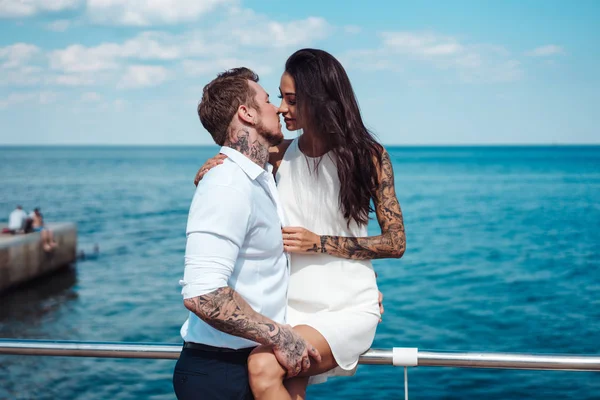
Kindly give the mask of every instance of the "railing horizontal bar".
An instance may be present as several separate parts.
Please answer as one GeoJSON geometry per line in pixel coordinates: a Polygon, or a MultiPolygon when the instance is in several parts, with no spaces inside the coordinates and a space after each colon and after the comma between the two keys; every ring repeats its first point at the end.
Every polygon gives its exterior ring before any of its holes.
{"type": "MultiPolygon", "coordinates": [[[[600,371],[600,355],[553,355],[506,353],[445,352],[418,350],[418,366],[515,369],[581,371],[600,371]]],[[[0,355],[66,356],[73,357],[126,358],[159,359],[177,359],[181,350],[181,344],[153,343],[86,342],[32,340],[0,339],[0,355]]],[[[360,357],[359,364],[382,365],[393,365],[393,349],[371,349],[360,357]]]]}
{"type": "Polygon", "coordinates": [[[586,371],[600,371],[600,355],[555,355],[512,353],[439,352],[423,351],[419,350],[418,355],[418,366],[454,367],[483,368],[509,369],[540,370],[586,371]]]}
{"type": "Polygon", "coordinates": [[[0,354],[45,356],[93,357],[106,358],[135,358],[158,359],[178,359],[182,346],[179,344],[155,343],[131,343],[109,342],[84,342],[62,341],[26,340],[14,340],[0,339],[0,354]]]}

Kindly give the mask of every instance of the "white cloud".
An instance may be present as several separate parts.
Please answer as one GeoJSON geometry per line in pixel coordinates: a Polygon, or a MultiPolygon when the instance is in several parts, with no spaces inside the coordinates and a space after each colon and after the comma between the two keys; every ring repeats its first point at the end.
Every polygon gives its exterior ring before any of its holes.
{"type": "Polygon", "coordinates": [[[152,32],[146,32],[121,44],[115,43],[106,43],[91,47],[87,47],[79,45],[72,45],[63,50],[54,51],[50,53],[50,68],[70,73],[76,73],[115,70],[127,59],[138,60],[171,60],[179,58],[181,54],[181,49],[174,45],[160,43],[160,33],[152,32]]]}
{"type": "MultiPolygon", "coordinates": [[[[0,49],[0,85],[30,85],[36,83],[60,86],[84,86],[105,85],[121,88],[143,87],[157,85],[172,76],[166,71],[171,71],[174,76],[188,76],[211,75],[222,70],[243,65],[253,69],[261,75],[267,75],[280,68],[292,49],[311,45],[334,30],[324,19],[315,17],[282,22],[271,20],[266,16],[247,9],[233,7],[211,20],[198,29],[192,29],[179,34],[157,31],[146,31],[121,42],[107,42],[88,46],[77,43],[45,52],[33,45],[20,43],[0,49]],[[10,74],[5,71],[8,67],[13,68],[10,74]]],[[[128,9],[131,5],[125,1],[115,0],[89,0],[95,7],[111,9],[128,9]]],[[[148,0],[138,11],[160,9],[173,1],[148,0]]],[[[71,27],[70,20],[58,20],[45,27],[59,31],[71,27]]],[[[191,13],[199,13],[201,9],[192,4],[191,13]]],[[[229,1],[213,0],[213,6],[229,1]]],[[[207,11],[209,4],[203,4],[207,11]]]]}
{"type": "MultiPolygon", "coordinates": [[[[456,37],[442,35],[430,32],[384,32],[380,34],[381,44],[379,48],[372,50],[349,51],[344,57],[350,65],[360,69],[385,70],[398,72],[409,70],[416,74],[427,68],[455,71],[460,81],[469,83],[480,82],[506,82],[520,79],[523,75],[520,62],[510,58],[510,53],[502,46],[483,44],[468,44],[463,42],[456,37]],[[369,62],[365,63],[366,58],[369,62]]],[[[416,76],[407,76],[407,80],[422,79],[416,76]]]]}
{"type": "Polygon", "coordinates": [[[33,66],[24,66],[24,67],[13,69],[0,69],[0,85],[21,86],[31,86],[36,85],[40,83],[43,72],[42,68],[33,66]]]}
{"type": "Polygon", "coordinates": [[[463,47],[459,44],[455,38],[449,37],[444,37],[430,33],[394,32],[385,32],[381,34],[384,47],[391,51],[417,56],[427,57],[434,56],[443,56],[456,54],[462,51],[463,47]]]}
{"type": "Polygon", "coordinates": [[[115,111],[124,111],[127,107],[129,104],[128,102],[122,99],[117,99],[113,101],[112,106],[114,107],[115,111]]]}
{"type": "Polygon", "coordinates": [[[41,12],[55,12],[67,9],[71,9],[75,8],[80,4],[80,0],[0,0],[0,17],[26,17],[34,15],[41,12]]]}
{"type": "Polygon", "coordinates": [[[494,83],[513,82],[521,79],[525,75],[521,67],[521,62],[512,59],[495,63],[489,63],[479,68],[474,68],[467,70],[457,70],[461,81],[465,83],[494,83]]]}
{"type": "Polygon", "coordinates": [[[77,73],[84,72],[92,72],[117,68],[116,58],[118,51],[118,46],[113,44],[105,44],[90,48],[80,45],[72,45],[63,50],[54,51],[50,53],[50,66],[52,69],[59,70],[66,72],[73,72],[77,73]]]}
{"type": "Polygon", "coordinates": [[[47,24],[47,29],[48,29],[55,32],[64,32],[70,27],[71,23],[71,21],[67,20],[57,20],[47,24]]]}
{"type": "Polygon", "coordinates": [[[271,22],[268,26],[268,32],[265,38],[267,48],[271,46],[282,48],[299,46],[312,41],[316,39],[320,39],[326,36],[328,28],[328,23],[322,18],[314,17],[310,17],[302,20],[283,23],[271,22]],[[269,41],[274,39],[274,43],[269,41]]]}
{"type": "Polygon", "coordinates": [[[196,20],[202,15],[213,10],[218,6],[224,4],[231,3],[231,0],[196,0],[192,1],[176,0],[87,0],[87,15],[94,22],[103,24],[116,25],[147,26],[157,24],[175,24],[183,22],[188,22],[196,20]]]}
{"type": "Polygon", "coordinates": [[[233,40],[243,46],[274,48],[285,48],[302,46],[325,37],[331,29],[325,19],[318,17],[309,17],[305,19],[280,22],[273,21],[262,15],[258,14],[251,10],[232,9],[229,18],[219,25],[215,32],[229,40],[233,40]]]}
{"type": "Polygon", "coordinates": [[[171,36],[160,32],[146,32],[139,35],[135,38],[127,41],[123,43],[118,51],[120,57],[135,58],[146,60],[152,59],[157,60],[172,60],[180,58],[182,52],[180,46],[176,45],[174,40],[172,40],[171,36]],[[172,43],[166,43],[170,41],[172,43]]]}
{"type": "Polygon", "coordinates": [[[47,78],[46,81],[47,84],[53,84],[63,86],[90,86],[100,82],[100,77],[96,74],[91,74],[63,74],[55,76],[53,75],[47,78]]]}
{"type": "Polygon", "coordinates": [[[0,48],[0,85],[24,85],[28,86],[37,84],[40,80],[40,75],[43,70],[41,67],[34,65],[29,65],[35,60],[37,56],[41,54],[41,50],[36,46],[24,43],[17,43],[6,47],[0,48]]]}
{"type": "Polygon", "coordinates": [[[168,79],[169,75],[167,69],[160,66],[138,65],[133,65],[128,67],[125,74],[118,83],[117,87],[123,89],[131,89],[155,86],[159,85],[168,79]]]}
{"type": "Polygon", "coordinates": [[[16,43],[16,44],[1,48],[0,49],[0,62],[4,61],[0,66],[3,68],[16,68],[22,66],[34,57],[34,56],[40,52],[40,50],[37,46],[24,43],[16,43]]]}
{"type": "Polygon", "coordinates": [[[0,98],[0,109],[6,108],[11,106],[25,103],[48,104],[54,101],[58,97],[58,93],[47,91],[43,91],[41,92],[10,93],[6,98],[0,98]]]}
{"type": "Polygon", "coordinates": [[[560,55],[564,54],[564,50],[561,46],[555,45],[544,45],[546,46],[541,46],[534,49],[526,53],[527,55],[535,57],[545,57],[555,55],[560,55]]]}
{"type": "Polygon", "coordinates": [[[182,63],[183,71],[190,76],[198,76],[207,75],[211,76],[226,70],[242,66],[249,68],[256,72],[259,76],[271,74],[274,71],[272,67],[257,60],[230,58],[218,58],[210,60],[184,60],[182,63]]]}
{"type": "Polygon", "coordinates": [[[190,76],[211,75],[234,67],[245,66],[254,70],[260,75],[268,75],[274,71],[274,66],[282,67],[285,59],[292,49],[308,46],[325,37],[332,31],[330,26],[323,18],[311,17],[301,20],[287,21],[283,23],[273,21],[251,10],[233,9],[226,19],[213,28],[205,31],[196,31],[184,36],[189,40],[181,39],[183,50],[180,52],[188,57],[181,63],[184,72],[190,76]]]}
{"type": "Polygon", "coordinates": [[[80,7],[84,8],[87,19],[93,23],[109,25],[147,26],[158,24],[175,24],[195,21],[201,16],[224,4],[235,4],[238,0],[197,0],[193,1],[179,0],[0,0],[0,17],[16,18],[33,16],[40,13],[53,12],[74,9],[80,7]]]}
{"type": "Polygon", "coordinates": [[[103,99],[102,98],[101,94],[100,96],[97,92],[86,92],[81,95],[81,99],[82,101],[91,103],[98,102],[103,99]]]}
{"type": "Polygon", "coordinates": [[[114,74],[114,82],[119,81],[119,87],[132,87],[120,79],[128,65],[148,61],[160,63],[165,67],[170,68],[169,64],[178,61],[183,73],[192,76],[214,73],[232,67],[244,65],[254,69],[260,74],[268,74],[272,72],[274,63],[281,65],[284,58],[292,48],[308,45],[328,34],[330,27],[324,19],[314,17],[282,23],[272,21],[262,15],[249,10],[232,9],[225,18],[200,30],[193,30],[177,35],[164,32],[152,31],[144,32],[121,43],[103,43],[95,46],[87,47],[78,44],[50,52],[49,57],[51,69],[62,74],[52,78],[51,82],[61,85],[86,85],[100,82],[99,73],[114,74]],[[231,26],[244,26],[244,29],[232,29],[231,26]]]}

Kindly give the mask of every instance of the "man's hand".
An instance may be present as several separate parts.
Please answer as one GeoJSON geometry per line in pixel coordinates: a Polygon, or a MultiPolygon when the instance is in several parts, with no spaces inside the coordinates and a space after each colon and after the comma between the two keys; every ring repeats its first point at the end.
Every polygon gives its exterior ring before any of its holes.
{"type": "Polygon", "coordinates": [[[287,372],[285,377],[290,378],[295,376],[302,372],[307,371],[310,367],[310,356],[318,362],[322,361],[318,351],[310,344],[306,341],[288,325],[280,326],[280,331],[273,346],[273,351],[278,361],[287,372]]]}
{"type": "Polygon", "coordinates": [[[197,186],[199,182],[209,170],[218,165],[223,163],[223,160],[228,157],[227,156],[223,154],[219,154],[214,157],[206,161],[202,167],[198,171],[194,180],[194,184],[197,186]]]}
{"type": "Polygon", "coordinates": [[[322,253],[320,236],[302,227],[283,227],[282,232],[285,251],[291,253],[322,253]]]}

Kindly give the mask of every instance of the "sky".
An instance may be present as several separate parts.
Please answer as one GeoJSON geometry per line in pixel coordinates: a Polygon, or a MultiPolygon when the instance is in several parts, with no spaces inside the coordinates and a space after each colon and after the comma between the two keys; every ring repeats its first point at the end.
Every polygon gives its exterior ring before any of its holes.
{"type": "MultiPolygon", "coordinates": [[[[211,136],[201,127],[196,110],[203,86],[223,70],[244,65],[255,70],[275,103],[286,58],[301,47],[323,48],[341,61],[350,76],[365,122],[384,145],[600,144],[600,1],[508,0],[437,1],[209,0],[0,0],[0,145],[212,145],[211,136]]],[[[295,137],[297,132],[284,132],[287,137],[295,137]]]]}

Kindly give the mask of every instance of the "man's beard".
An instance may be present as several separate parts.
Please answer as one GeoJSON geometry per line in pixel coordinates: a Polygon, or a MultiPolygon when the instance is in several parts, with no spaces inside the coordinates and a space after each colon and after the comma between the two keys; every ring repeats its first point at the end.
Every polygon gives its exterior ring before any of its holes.
{"type": "Polygon", "coordinates": [[[255,128],[258,134],[264,138],[269,144],[269,146],[276,146],[280,144],[284,139],[283,135],[281,131],[277,132],[273,132],[265,128],[261,120],[256,124],[255,128]]]}

